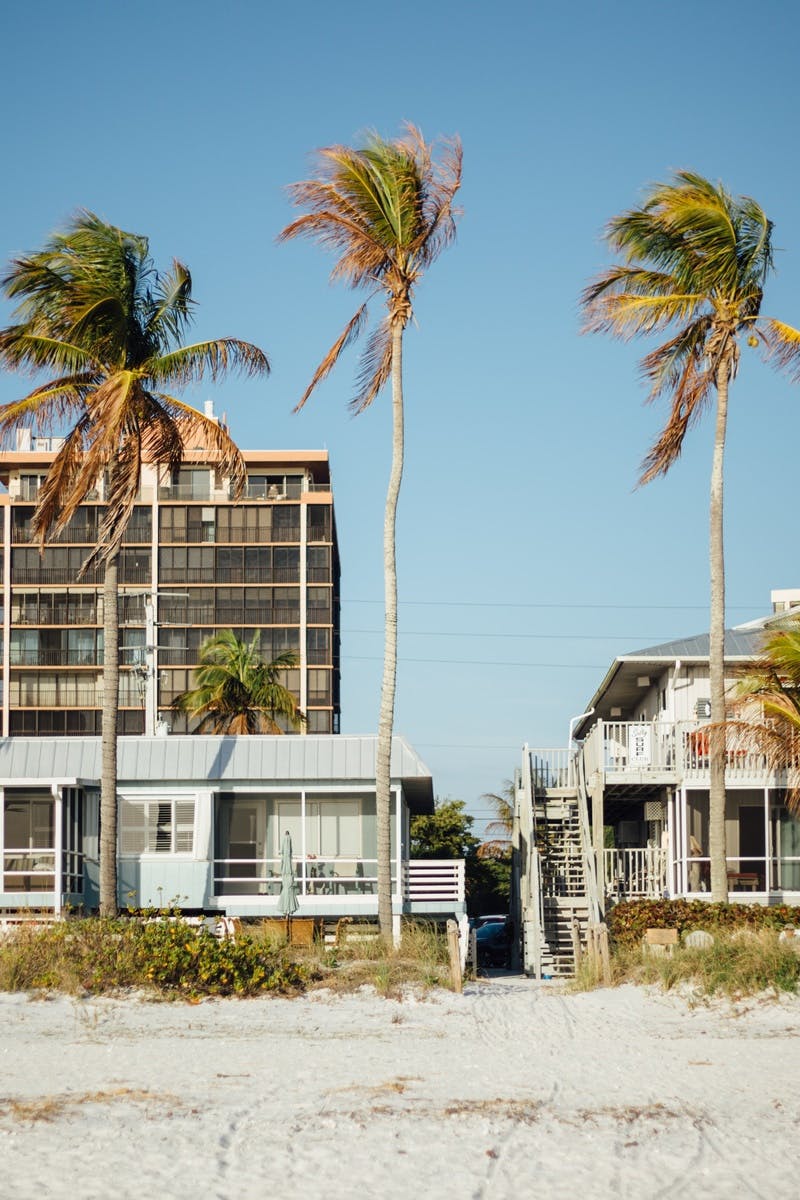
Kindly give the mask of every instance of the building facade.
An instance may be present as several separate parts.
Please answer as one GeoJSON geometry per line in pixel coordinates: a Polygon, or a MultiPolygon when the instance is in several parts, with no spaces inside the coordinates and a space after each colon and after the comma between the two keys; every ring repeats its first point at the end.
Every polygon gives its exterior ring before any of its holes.
{"type": "MultiPolygon", "coordinates": [[[[376,738],[332,735],[229,737],[122,737],[118,746],[118,903],[125,908],[179,906],[185,911],[244,917],[279,917],[284,835],[291,837],[300,916],[336,919],[345,916],[373,919],[377,916],[377,827],[375,777],[376,738]]],[[[14,738],[0,740],[0,918],[33,911],[95,910],[98,903],[101,738],[14,738]]],[[[465,925],[464,860],[409,860],[410,820],[414,815],[434,812],[433,783],[426,765],[401,737],[392,742],[390,804],[392,904],[397,929],[402,914],[439,921],[451,917],[465,925]]]]}
{"type": "MultiPolygon", "coordinates": [[[[517,789],[517,892],[524,965],[536,975],[550,963],[570,969],[571,953],[569,931],[576,924],[599,920],[608,906],[622,899],[673,897],[710,898],[709,816],[710,737],[709,637],[706,633],[617,656],[582,714],[571,723],[572,745],[556,750],[525,749],[517,789]]],[[[787,772],[777,769],[731,725],[726,735],[726,852],[729,899],[765,904],[800,904],[800,821],[786,803],[787,772]]],[[[726,684],[733,698],[739,679],[758,661],[765,628],[800,603],[800,592],[773,592],[773,614],[725,633],[726,684]]]]}
{"type": "MultiPolygon", "coordinates": [[[[120,556],[120,734],[187,733],[186,717],[169,709],[173,699],[191,686],[202,640],[223,628],[249,641],[257,631],[264,659],[292,650],[299,664],[284,677],[307,717],[306,733],[339,733],[339,568],[329,462],[325,451],[244,451],[248,480],[243,497],[234,502],[228,480],[197,451],[172,475],[145,463],[139,497],[126,532],[120,556]]],[[[0,511],[3,534],[2,581],[2,736],[89,736],[100,733],[103,652],[102,567],[79,577],[81,567],[94,544],[105,501],[102,478],[66,529],[42,548],[32,541],[31,522],[41,485],[60,445],[57,439],[27,438],[17,450],[0,454],[0,511]]]]}

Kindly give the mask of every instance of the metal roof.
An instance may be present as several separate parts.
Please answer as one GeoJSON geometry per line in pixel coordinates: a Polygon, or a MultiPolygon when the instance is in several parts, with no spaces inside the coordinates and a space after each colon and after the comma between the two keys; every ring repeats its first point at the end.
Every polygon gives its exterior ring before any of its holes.
{"type": "MultiPolygon", "coordinates": [[[[704,633],[674,640],[620,655],[614,659],[600,684],[586,707],[591,712],[576,725],[575,735],[580,738],[598,716],[607,715],[612,705],[626,709],[635,703],[641,692],[637,677],[649,674],[647,669],[650,665],[658,672],[663,671],[665,663],[709,662],[709,633],[704,633]]],[[[769,615],[747,624],[725,630],[725,662],[740,665],[752,662],[759,656],[765,629],[784,620],[787,613],[769,615]]]]}
{"type": "MultiPolygon", "coordinates": [[[[641,660],[650,661],[662,658],[668,659],[683,658],[709,658],[709,633],[705,633],[678,639],[618,656],[623,660],[641,660]]],[[[764,622],[760,622],[752,627],[731,628],[725,631],[725,657],[731,659],[740,657],[750,659],[758,655],[764,631],[764,622]]]]}
{"type": "MultiPolygon", "coordinates": [[[[333,735],[216,737],[172,735],[167,737],[122,737],[118,739],[118,783],[173,783],[212,784],[297,783],[321,784],[375,782],[376,736],[333,735]]],[[[101,739],[97,737],[14,737],[0,740],[0,782],[10,783],[23,779],[99,781],[101,772],[101,739]]],[[[391,772],[393,782],[402,784],[407,800],[417,810],[433,810],[433,792],[430,771],[403,737],[393,737],[391,772]]]]}

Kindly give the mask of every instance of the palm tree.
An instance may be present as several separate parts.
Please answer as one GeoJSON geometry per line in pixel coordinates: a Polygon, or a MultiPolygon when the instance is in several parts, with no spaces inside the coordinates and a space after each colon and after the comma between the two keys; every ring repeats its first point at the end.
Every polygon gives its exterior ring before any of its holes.
{"type": "Polygon", "coordinates": [[[396,682],[397,642],[396,512],[403,467],[404,433],[402,358],[404,331],[413,314],[413,291],[421,276],[456,235],[454,199],[461,182],[461,148],[459,140],[444,141],[439,161],[434,161],[434,149],[414,126],[406,125],[405,136],[389,142],[372,133],[361,148],[331,146],[317,152],[317,177],[290,185],[292,202],[307,211],[284,229],[279,240],[304,236],[339,254],[330,278],[343,279],[352,289],[368,289],[368,295],[318,367],[297,408],[302,408],[315,387],[331,372],[345,347],[363,331],[370,297],[381,293],[387,307],[384,318],[368,339],[351,408],[359,413],[371,404],[390,377],[392,386],[392,460],[384,517],[385,644],[376,758],[378,908],[381,933],[387,938],[392,932],[390,841],[390,766],[396,682]]]}
{"type": "Polygon", "coordinates": [[[0,332],[0,363],[9,368],[54,375],[19,401],[0,406],[0,438],[8,444],[19,429],[68,432],[41,488],[32,527],[41,543],[64,529],[100,478],[105,480],[106,505],[95,548],[81,567],[104,565],[104,640],[102,734],[100,906],[103,915],[116,912],[116,758],[118,687],[118,560],[120,545],[139,490],[143,460],[173,471],[181,465],[185,448],[203,447],[204,455],[230,476],[234,491],[241,491],[246,475],[243,459],[225,428],[164,390],[237,368],[251,375],[269,371],[266,356],[254,345],[229,338],[179,345],[192,316],[191,275],[177,259],[169,272],[159,274],[149,256],[148,239],[122,231],[89,212],[80,212],[65,231],[51,236],[42,250],[15,260],[1,284],[8,298],[17,301],[14,323],[0,332]]]}
{"type": "Polygon", "coordinates": [[[505,780],[501,794],[486,793],[480,798],[488,803],[495,814],[494,819],[487,823],[484,830],[484,839],[477,848],[477,857],[506,859],[512,850],[512,838],[514,811],[514,784],[512,780],[505,780]]]}
{"type": "Polygon", "coordinates": [[[727,899],[725,828],[725,751],[723,487],[723,469],[729,386],[737,371],[742,338],[797,376],[800,359],[800,332],[775,319],[760,316],[764,285],[773,265],[771,241],[772,225],[754,199],[730,195],[723,187],[689,171],[679,171],[671,182],[652,186],[642,205],[612,219],[604,233],[607,243],[623,260],[600,274],[582,294],[587,330],[607,332],[622,338],[671,331],[669,339],[646,354],[640,365],[650,385],[650,401],[666,395],[671,404],[669,419],[643,461],[640,484],[667,473],[681,453],[685,434],[715,398],[715,431],[710,490],[710,682],[712,727],[710,741],[710,846],[712,899],[727,899]]]}
{"type": "Polygon", "coordinates": [[[763,636],[760,657],[738,685],[734,704],[736,716],[725,723],[726,736],[738,748],[753,749],[764,756],[771,770],[786,770],[788,782],[787,805],[796,813],[800,813],[800,613],[796,612],[768,626],[763,636]],[[754,702],[760,710],[758,718],[753,712],[754,702]]]}
{"type": "Polygon", "coordinates": [[[279,734],[283,732],[277,718],[284,717],[293,729],[300,729],[305,721],[294,695],[281,681],[281,674],[298,665],[296,654],[286,651],[267,663],[259,656],[259,634],[255,635],[249,645],[237,638],[233,630],[219,630],[205,640],[200,649],[200,665],[195,672],[195,687],[177,697],[172,706],[175,710],[185,712],[191,719],[200,718],[195,732],[234,735],[259,734],[279,734]]]}

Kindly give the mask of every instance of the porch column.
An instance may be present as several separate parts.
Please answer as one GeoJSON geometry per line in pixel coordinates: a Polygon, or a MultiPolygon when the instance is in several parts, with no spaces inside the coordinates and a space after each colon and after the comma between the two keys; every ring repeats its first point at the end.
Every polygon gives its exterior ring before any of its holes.
{"type": "Polygon", "coordinates": [[[397,786],[393,791],[395,802],[396,866],[396,885],[395,898],[401,905],[404,897],[404,889],[402,871],[402,822],[401,799],[401,789],[397,786]]]}
{"type": "Polygon", "coordinates": [[[307,892],[307,876],[306,831],[306,802],[307,796],[305,788],[300,791],[301,819],[301,854],[302,858],[301,865],[301,895],[305,896],[307,892]]]}
{"type": "Polygon", "coordinates": [[[763,789],[764,795],[764,834],[765,856],[765,891],[768,895],[772,886],[772,864],[773,858],[771,840],[770,801],[770,789],[766,784],[763,789]]]}
{"type": "Polygon", "coordinates": [[[601,901],[601,905],[605,903],[606,888],[604,842],[604,784],[601,776],[600,782],[593,787],[591,794],[592,818],[592,846],[595,858],[598,890],[601,901]]]}
{"type": "Polygon", "coordinates": [[[675,898],[677,891],[677,867],[676,863],[678,842],[677,837],[677,803],[676,798],[678,793],[674,790],[668,795],[667,804],[667,881],[670,897],[675,898]]]}
{"type": "Polygon", "coordinates": [[[57,918],[61,916],[63,895],[63,811],[62,788],[54,783],[51,787],[53,797],[54,813],[54,914],[57,918]]]}
{"type": "Polygon", "coordinates": [[[678,830],[678,841],[676,859],[676,864],[678,872],[678,889],[683,896],[687,893],[688,886],[686,860],[687,838],[687,796],[686,785],[681,786],[678,810],[679,815],[678,830]]]}

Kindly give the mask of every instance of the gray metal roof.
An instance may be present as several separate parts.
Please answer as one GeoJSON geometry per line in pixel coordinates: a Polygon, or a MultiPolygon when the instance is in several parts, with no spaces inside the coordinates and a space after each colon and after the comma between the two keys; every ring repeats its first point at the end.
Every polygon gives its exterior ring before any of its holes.
{"type": "MultiPolygon", "coordinates": [[[[704,633],[688,637],[677,639],[654,646],[621,655],[621,659],[639,659],[647,661],[663,658],[667,659],[684,658],[709,658],[709,633],[704,633]]],[[[756,625],[725,630],[725,658],[741,657],[750,659],[759,653],[760,643],[764,633],[764,621],[756,625]]]]}
{"type": "MultiPolygon", "coordinates": [[[[200,783],[213,784],[294,783],[301,784],[374,782],[377,737],[336,735],[216,737],[197,735],[158,737],[121,737],[118,741],[118,781],[121,787],[128,783],[200,783]]],[[[0,783],[23,779],[74,780],[99,780],[101,771],[101,740],[96,737],[11,738],[0,740],[0,783]]],[[[416,808],[432,809],[433,797],[431,773],[408,743],[400,736],[393,738],[391,772],[393,781],[402,783],[407,799],[416,808]]]]}

